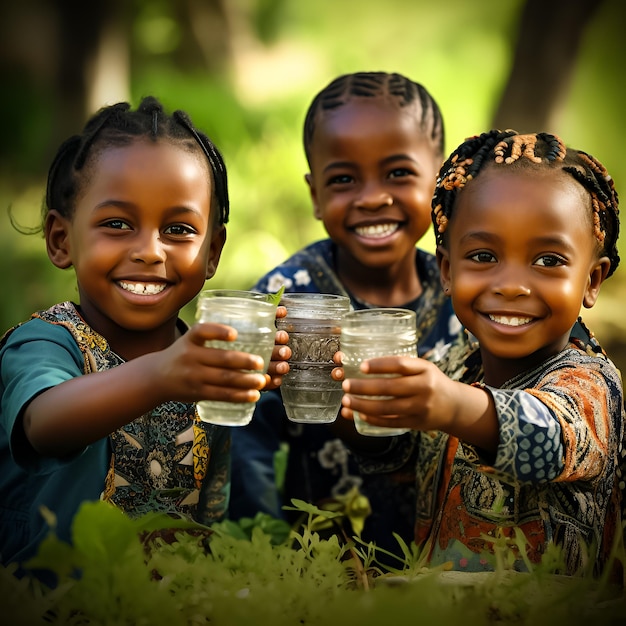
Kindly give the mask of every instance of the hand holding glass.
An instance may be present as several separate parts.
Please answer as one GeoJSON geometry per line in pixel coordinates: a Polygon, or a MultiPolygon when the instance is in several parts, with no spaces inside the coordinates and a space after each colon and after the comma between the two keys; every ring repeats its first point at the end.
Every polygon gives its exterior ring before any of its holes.
{"type": "MultiPolygon", "coordinates": [[[[364,360],[384,356],[406,356],[417,357],[416,316],[415,311],[395,308],[375,308],[349,312],[343,317],[341,335],[341,348],[345,378],[395,377],[395,374],[365,374],[359,368],[364,360]]],[[[356,429],[360,434],[372,436],[390,436],[403,434],[410,429],[376,426],[368,423],[359,418],[358,412],[354,411],[354,420],[356,429]]],[[[392,399],[392,396],[361,396],[368,399],[392,399]]]]}
{"type": "MultiPolygon", "coordinates": [[[[207,347],[245,352],[261,356],[264,363],[264,370],[255,370],[258,374],[267,372],[275,341],[276,328],[275,323],[277,305],[269,300],[266,294],[237,290],[206,290],[200,293],[197,306],[196,320],[200,322],[210,322],[228,325],[237,330],[237,338],[233,341],[223,341],[215,340],[206,342],[207,347]]],[[[196,403],[200,420],[210,423],[231,426],[244,426],[251,421],[256,402],[240,403],[207,400],[196,403]]]]}

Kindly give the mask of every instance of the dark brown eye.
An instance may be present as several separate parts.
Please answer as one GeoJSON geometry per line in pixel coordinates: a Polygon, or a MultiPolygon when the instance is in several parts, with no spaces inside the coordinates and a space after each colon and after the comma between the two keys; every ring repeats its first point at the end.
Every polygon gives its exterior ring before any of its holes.
{"type": "Polygon", "coordinates": [[[564,264],[564,260],[557,256],[552,254],[544,255],[538,258],[534,264],[547,267],[555,267],[564,264]]]}
{"type": "Polygon", "coordinates": [[[479,263],[495,263],[497,259],[495,257],[492,253],[484,251],[480,251],[469,255],[469,258],[479,263]]]}
{"type": "Polygon", "coordinates": [[[192,234],[196,233],[196,230],[189,226],[184,224],[174,224],[167,227],[164,231],[165,234],[173,235],[178,236],[192,234]]]}
{"type": "Polygon", "coordinates": [[[113,219],[115,220],[110,220],[104,223],[103,225],[108,228],[120,230],[130,230],[130,226],[122,220],[118,219],[113,219]]]}

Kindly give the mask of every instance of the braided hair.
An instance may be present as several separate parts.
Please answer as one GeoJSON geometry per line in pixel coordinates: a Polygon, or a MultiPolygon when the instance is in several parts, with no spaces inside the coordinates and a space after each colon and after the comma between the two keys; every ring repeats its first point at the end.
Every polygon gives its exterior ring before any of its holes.
{"type": "Polygon", "coordinates": [[[208,161],[212,175],[214,187],[213,197],[219,208],[219,224],[225,224],[229,217],[229,201],[226,169],[222,156],[211,140],[195,127],[186,113],[177,109],[171,116],[166,114],[160,102],[152,95],[143,99],[135,111],[125,102],[103,107],[88,120],[81,135],[74,135],[61,144],[49,169],[45,200],[44,215],[53,208],[69,219],[73,214],[75,200],[86,178],[86,164],[97,154],[108,147],[129,145],[138,138],[147,137],[155,141],[162,138],[172,142],[176,142],[192,151],[200,149],[208,161]]]}
{"type": "Polygon", "coordinates": [[[420,84],[409,79],[399,73],[375,72],[357,72],[337,77],[315,96],[306,113],[303,132],[303,143],[307,161],[311,163],[311,146],[317,123],[326,112],[342,106],[355,97],[372,98],[380,98],[387,97],[396,102],[402,108],[419,102],[421,110],[421,128],[428,133],[442,156],[444,149],[444,127],[442,115],[438,105],[429,92],[420,84]]]}
{"type": "Polygon", "coordinates": [[[619,218],[618,195],[612,179],[602,164],[592,156],[582,151],[566,147],[559,137],[548,133],[520,134],[512,130],[492,130],[478,136],[470,137],[459,146],[444,163],[440,170],[432,203],[432,215],[437,245],[443,246],[447,227],[455,208],[458,192],[471,180],[475,178],[486,168],[501,167],[528,167],[549,168],[566,172],[585,188],[590,197],[590,208],[593,213],[593,231],[602,251],[610,260],[611,264],[607,277],[611,275],[618,266],[620,260],[617,248],[617,241],[619,233],[619,218]]]}

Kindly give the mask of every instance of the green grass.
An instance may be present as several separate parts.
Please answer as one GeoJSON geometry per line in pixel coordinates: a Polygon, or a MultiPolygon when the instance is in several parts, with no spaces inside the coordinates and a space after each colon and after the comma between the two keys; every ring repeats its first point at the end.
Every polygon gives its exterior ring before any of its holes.
{"type": "MultiPolygon", "coordinates": [[[[495,545],[494,573],[470,574],[428,568],[418,551],[405,546],[405,561],[397,572],[386,573],[376,565],[376,549],[357,540],[340,541],[336,535],[323,540],[314,529],[315,522],[335,516],[305,504],[299,508],[309,520],[299,531],[281,535],[269,519],[259,516],[254,523],[245,520],[243,533],[232,524],[217,524],[209,529],[156,514],[133,520],[106,503],[85,503],[75,518],[72,547],[59,541],[52,535],[45,541],[34,564],[52,569],[59,575],[59,584],[53,591],[34,581],[14,578],[11,567],[0,569],[3,624],[33,626],[38,624],[187,626],[207,624],[218,626],[251,624],[272,626],[348,624],[363,626],[389,624],[491,625],[504,624],[541,626],[614,625],[626,623],[626,601],[621,589],[613,588],[605,578],[595,579],[586,571],[570,578],[553,574],[561,559],[557,549],[548,549],[543,562],[524,574],[510,570],[509,544],[495,545]],[[73,575],[76,570],[83,572],[79,579],[73,575]]],[[[622,557],[623,547],[616,550],[616,558],[622,557]]]]}

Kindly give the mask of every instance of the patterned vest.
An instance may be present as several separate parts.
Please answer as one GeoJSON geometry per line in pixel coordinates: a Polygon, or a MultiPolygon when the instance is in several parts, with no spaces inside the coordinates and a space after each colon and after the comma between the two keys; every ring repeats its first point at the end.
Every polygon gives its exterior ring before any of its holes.
{"type": "MultiPolygon", "coordinates": [[[[196,518],[200,489],[209,465],[211,434],[210,428],[199,420],[193,403],[171,402],[165,403],[114,432],[108,437],[111,450],[110,464],[102,497],[133,516],[155,511],[186,514],[196,518]]],[[[64,327],[69,331],[83,354],[85,375],[111,369],[123,363],[123,359],[111,350],[106,340],[87,325],[71,302],[65,302],[33,314],[32,318],[64,327]]],[[[3,344],[17,326],[6,332],[2,339],[3,344]]]]}

